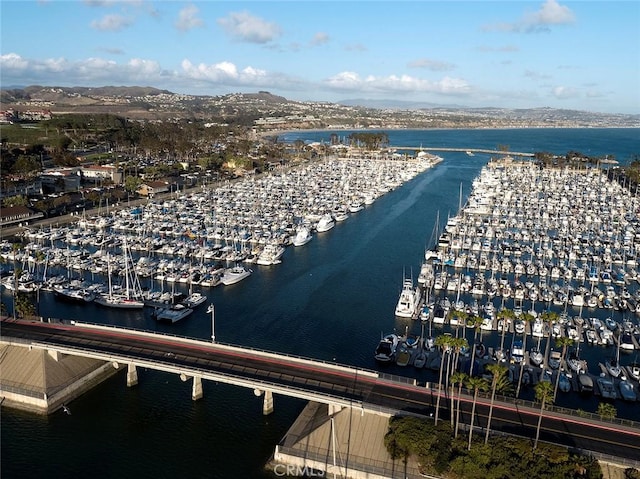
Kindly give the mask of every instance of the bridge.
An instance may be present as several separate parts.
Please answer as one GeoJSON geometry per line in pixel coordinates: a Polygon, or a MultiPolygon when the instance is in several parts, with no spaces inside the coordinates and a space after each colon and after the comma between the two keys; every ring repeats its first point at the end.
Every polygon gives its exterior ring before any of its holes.
{"type": "MultiPolygon", "coordinates": [[[[268,415],[274,409],[273,393],[328,404],[330,415],[344,407],[391,416],[397,413],[425,415],[433,414],[437,398],[440,393],[442,416],[447,409],[450,397],[430,384],[418,385],[415,380],[387,375],[375,371],[328,362],[194,339],[115,327],[74,322],[68,323],[54,323],[5,319],[1,324],[0,343],[15,346],[44,349],[58,353],[94,358],[111,363],[117,368],[127,365],[127,385],[133,386],[138,382],[137,367],[143,367],[180,375],[183,380],[192,380],[192,400],[202,398],[202,379],[216,381],[252,389],[263,398],[263,412],[268,415]]],[[[618,459],[618,463],[640,466],[640,425],[632,421],[617,420],[605,421],[553,409],[543,411],[540,439],[583,451],[618,459]]],[[[539,406],[521,401],[495,400],[491,431],[528,437],[534,437],[540,411],[539,406]]],[[[491,402],[487,397],[479,397],[476,404],[475,427],[485,428],[491,402]]],[[[463,419],[469,424],[471,417],[472,397],[464,393],[460,398],[463,419]]]]}
{"type": "Polygon", "coordinates": [[[414,151],[437,152],[461,152],[469,154],[481,153],[486,154],[496,154],[521,157],[535,157],[534,153],[498,150],[491,149],[471,148],[434,147],[424,147],[422,146],[418,147],[392,146],[391,149],[403,151],[414,151]]]}

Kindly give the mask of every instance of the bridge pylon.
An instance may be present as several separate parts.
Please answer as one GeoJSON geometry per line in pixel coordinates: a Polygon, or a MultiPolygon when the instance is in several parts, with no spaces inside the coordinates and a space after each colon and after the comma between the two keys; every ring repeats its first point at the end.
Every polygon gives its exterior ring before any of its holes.
{"type": "Polygon", "coordinates": [[[138,384],[138,379],[137,370],[135,364],[131,363],[128,364],[127,375],[127,386],[130,387],[134,386],[138,384]]]}
{"type": "Polygon", "coordinates": [[[197,400],[201,399],[203,396],[202,378],[199,376],[194,376],[193,378],[192,391],[192,400],[196,401],[197,400]]]}
{"type": "Polygon", "coordinates": [[[264,394],[263,405],[263,415],[271,415],[274,411],[274,405],[273,394],[271,390],[266,390],[254,389],[254,394],[259,397],[264,394]]]}

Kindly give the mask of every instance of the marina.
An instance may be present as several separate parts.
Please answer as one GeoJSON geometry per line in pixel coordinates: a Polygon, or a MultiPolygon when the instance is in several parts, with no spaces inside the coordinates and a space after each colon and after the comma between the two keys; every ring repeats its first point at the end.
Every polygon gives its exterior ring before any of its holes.
{"type": "MultiPolygon", "coordinates": [[[[418,273],[438,211],[443,225],[449,213],[458,211],[460,183],[466,193],[488,159],[478,152],[475,156],[450,153],[441,164],[383,196],[324,235],[316,235],[302,248],[287,247],[280,266],[250,266],[254,271],[250,278],[232,288],[193,285],[216,304],[216,337],[226,342],[354,364],[367,368],[376,367],[372,354],[383,330],[396,329],[401,337],[407,324],[419,332],[421,321],[394,320],[394,309],[400,294],[403,266],[418,273]]],[[[304,406],[303,402],[285,397],[275,397],[277,413],[262,421],[260,401],[242,389],[205,382],[205,401],[190,402],[190,387],[171,375],[142,370],[138,387],[128,390],[122,377],[115,377],[69,405],[74,415],[54,414],[46,420],[3,409],[3,469],[9,474],[35,473],[46,466],[60,477],[83,474],[93,469],[90,460],[96,446],[77,439],[88,431],[100,435],[109,452],[121,458],[106,475],[98,471],[96,478],[115,475],[181,475],[187,467],[195,474],[211,477],[273,477],[261,471],[277,444],[304,406]],[[160,466],[154,459],[160,454],[172,455],[174,462],[160,466]],[[59,453],[59,448],[74,449],[74,461],[59,453]],[[173,441],[158,442],[157,437],[171,437],[173,441]],[[53,440],[59,447],[54,450],[46,446],[53,440]]],[[[402,132],[403,137],[389,135],[395,144],[422,144],[471,145],[489,148],[499,143],[509,143],[513,150],[565,152],[575,148],[596,155],[611,153],[624,160],[637,148],[630,131],[561,130],[531,131],[514,131],[402,132]]],[[[197,308],[190,317],[173,325],[157,323],[151,316],[152,307],[139,311],[119,311],[55,299],[54,295],[40,292],[40,313],[52,317],[79,318],[89,314],[95,321],[203,338],[211,336],[211,322],[205,307],[197,308]]],[[[555,404],[594,412],[599,401],[595,395],[559,394],[555,404]]],[[[383,372],[414,377],[421,382],[437,380],[437,372],[427,367],[416,369],[414,365],[402,367],[390,362],[383,372]]],[[[580,344],[580,358],[587,359],[590,373],[595,374],[598,363],[614,352],[613,347],[580,344]]],[[[637,405],[617,398],[615,405],[619,417],[637,418],[637,405]]],[[[164,282],[164,294],[168,301],[173,290],[188,295],[189,286],[185,281],[164,282]]],[[[618,321],[618,311],[596,308],[590,316],[602,320],[610,314],[618,321]]],[[[635,353],[620,353],[620,362],[626,369],[634,363],[635,353]]],[[[499,342],[499,331],[479,333],[490,350],[489,336],[499,342]]],[[[450,331],[451,324],[433,325],[434,333],[450,331]]],[[[326,133],[298,135],[304,139],[329,137],[326,133]]],[[[510,349],[510,328],[505,329],[505,349],[510,349]]],[[[523,396],[532,400],[532,388],[523,388],[523,396]]],[[[527,349],[537,340],[537,336],[528,336],[527,349]]],[[[140,278],[144,290],[152,282],[147,278],[140,278]]],[[[568,306],[571,317],[580,313],[568,306]]],[[[159,290],[163,283],[153,280],[159,290]]],[[[469,297],[461,292],[460,297],[467,301],[469,297]]],[[[11,293],[4,290],[3,301],[11,293]]],[[[452,302],[458,293],[450,293],[452,302]]],[[[484,296],[478,304],[487,304],[484,296]]]]}
{"type": "Polygon", "coordinates": [[[604,399],[636,401],[639,382],[627,380],[628,371],[619,364],[620,351],[631,353],[640,350],[640,281],[637,270],[640,240],[639,202],[637,196],[610,179],[603,170],[596,168],[567,169],[542,168],[532,161],[490,160],[472,183],[473,189],[457,215],[449,217],[437,240],[425,252],[419,283],[424,291],[424,304],[413,304],[408,298],[423,298],[422,293],[413,294],[411,280],[405,280],[396,309],[396,318],[418,318],[414,312],[421,308],[420,320],[423,324],[418,348],[407,346],[408,335],[396,337],[394,353],[386,355],[381,363],[395,362],[399,366],[430,367],[437,370],[446,351],[434,347],[434,335],[443,334],[466,338],[468,328],[482,333],[479,339],[474,335],[462,352],[460,363],[453,367],[479,376],[489,363],[504,363],[509,369],[509,376],[519,392],[525,372],[525,386],[551,379],[562,392],[585,391],[577,377],[589,375],[597,387],[593,391],[604,399]],[[579,355],[581,344],[615,349],[613,356],[590,367],[579,355]],[[571,345],[569,355],[553,349],[555,344],[571,345]],[[505,348],[505,336],[508,331],[511,347],[505,348]],[[424,322],[429,324],[429,336],[424,336],[424,322]],[[528,336],[534,340],[527,351],[528,336]]]}

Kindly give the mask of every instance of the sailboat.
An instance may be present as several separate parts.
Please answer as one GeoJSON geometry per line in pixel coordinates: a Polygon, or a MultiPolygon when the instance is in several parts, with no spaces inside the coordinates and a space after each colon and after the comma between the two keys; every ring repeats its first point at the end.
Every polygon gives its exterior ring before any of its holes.
{"type": "Polygon", "coordinates": [[[128,309],[141,309],[145,306],[142,300],[142,290],[129,253],[125,237],[123,245],[124,267],[124,276],[125,282],[124,289],[114,293],[112,281],[111,261],[108,254],[107,259],[109,273],[108,271],[109,292],[96,297],[95,302],[100,305],[113,308],[128,309]]]}

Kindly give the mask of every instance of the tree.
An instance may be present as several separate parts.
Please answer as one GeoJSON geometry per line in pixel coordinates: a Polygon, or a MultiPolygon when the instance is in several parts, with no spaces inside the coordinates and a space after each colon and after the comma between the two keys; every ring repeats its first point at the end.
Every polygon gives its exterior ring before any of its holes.
{"type": "Polygon", "coordinates": [[[475,359],[477,335],[484,320],[479,316],[472,316],[467,319],[473,327],[474,331],[474,335],[472,344],[471,349],[471,359],[469,371],[469,375],[473,376],[474,372],[473,371],[475,359]]]}
{"type": "Polygon", "coordinates": [[[498,312],[497,317],[499,321],[502,320],[500,349],[504,351],[504,341],[506,332],[508,328],[508,321],[513,321],[515,314],[513,310],[506,308],[501,308],[498,312]]]}
{"type": "Polygon", "coordinates": [[[474,419],[478,393],[480,390],[485,391],[489,388],[486,379],[482,378],[469,377],[467,381],[467,388],[473,390],[473,396],[472,409],[470,423],[468,443],[468,450],[472,449],[471,448],[472,437],[474,425],[474,419]]]}
{"type": "Polygon", "coordinates": [[[549,336],[546,342],[545,353],[544,358],[545,364],[548,364],[549,357],[549,353],[551,341],[551,335],[552,327],[553,323],[557,321],[559,317],[558,313],[551,311],[544,311],[540,316],[541,320],[547,323],[549,331],[549,336]]]}
{"type": "Polygon", "coordinates": [[[544,409],[547,402],[552,399],[553,395],[553,387],[550,382],[546,381],[541,381],[536,384],[535,389],[535,394],[536,400],[541,402],[540,411],[537,425],[536,430],[536,435],[534,444],[533,449],[535,450],[538,445],[541,423],[544,409]]]}
{"type": "Polygon", "coordinates": [[[604,402],[600,402],[597,409],[597,413],[601,419],[611,420],[616,417],[617,413],[616,408],[612,404],[604,402]]]}
{"type": "Polygon", "coordinates": [[[503,393],[510,388],[507,376],[508,368],[500,364],[491,364],[486,367],[492,373],[491,388],[491,396],[489,412],[485,437],[485,444],[488,442],[489,438],[495,395],[497,391],[503,393]]]}
{"type": "Polygon", "coordinates": [[[15,297],[15,303],[14,307],[18,317],[28,317],[36,315],[36,308],[33,303],[31,299],[27,294],[22,293],[18,293],[15,297]]]}
{"type": "Polygon", "coordinates": [[[438,348],[440,348],[441,359],[440,366],[438,386],[438,393],[436,403],[436,408],[434,422],[436,424],[438,423],[439,411],[441,395],[442,387],[442,382],[444,367],[444,361],[445,355],[450,353],[451,345],[451,341],[452,337],[449,335],[441,335],[436,338],[434,345],[438,348]]]}
{"type": "MultiPolygon", "coordinates": [[[[556,339],[556,347],[562,347],[561,360],[561,365],[565,363],[566,355],[567,351],[567,347],[572,345],[574,342],[574,340],[568,337],[561,337],[556,339]]],[[[555,381],[553,395],[554,402],[557,394],[560,375],[560,370],[558,370],[555,381]]]]}
{"type": "Polygon", "coordinates": [[[454,432],[454,438],[455,436],[457,439],[460,421],[460,403],[461,391],[462,387],[468,379],[468,375],[463,372],[454,372],[451,377],[451,381],[453,385],[457,384],[458,386],[457,394],[456,415],[455,425],[454,432]]]}
{"type": "MultiPolygon", "coordinates": [[[[527,338],[527,325],[535,319],[533,315],[527,312],[520,315],[520,319],[525,323],[525,331],[523,334],[523,352],[528,350],[526,344],[527,338]]],[[[516,397],[518,397],[520,392],[522,381],[523,374],[524,370],[524,358],[523,363],[519,365],[519,371],[518,382],[516,390],[516,397]]]]}
{"type": "Polygon", "coordinates": [[[461,350],[468,346],[466,338],[457,338],[451,338],[450,343],[452,354],[449,355],[449,360],[447,363],[447,379],[451,385],[451,396],[450,419],[451,427],[454,428],[454,418],[453,411],[455,410],[454,405],[454,400],[453,389],[454,385],[452,381],[452,372],[454,372],[458,363],[458,358],[461,350]]]}

